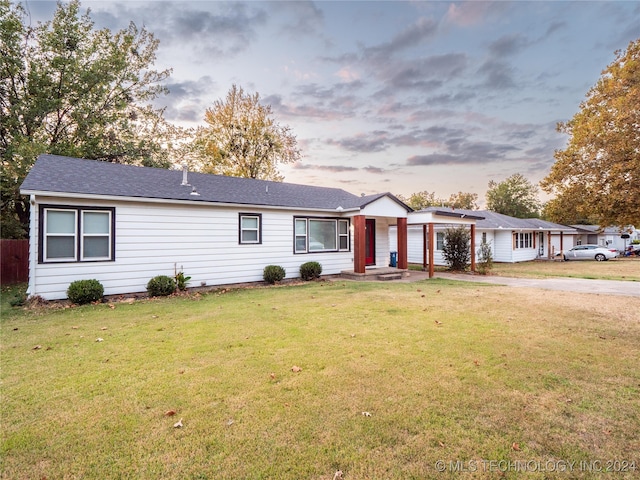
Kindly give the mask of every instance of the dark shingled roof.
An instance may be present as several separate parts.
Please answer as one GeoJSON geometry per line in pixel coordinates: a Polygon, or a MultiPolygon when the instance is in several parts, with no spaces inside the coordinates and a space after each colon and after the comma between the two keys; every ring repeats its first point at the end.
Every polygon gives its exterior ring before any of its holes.
{"type": "Polygon", "coordinates": [[[188,186],[182,186],[183,171],[125,165],[46,154],[39,156],[20,188],[23,193],[44,192],[174,200],[298,208],[335,210],[339,207],[346,209],[360,208],[385,195],[396,201],[408,210],[411,210],[391,194],[381,194],[363,197],[357,196],[338,188],[331,188],[188,172],[188,186]],[[199,195],[191,195],[194,188],[199,195]]]}

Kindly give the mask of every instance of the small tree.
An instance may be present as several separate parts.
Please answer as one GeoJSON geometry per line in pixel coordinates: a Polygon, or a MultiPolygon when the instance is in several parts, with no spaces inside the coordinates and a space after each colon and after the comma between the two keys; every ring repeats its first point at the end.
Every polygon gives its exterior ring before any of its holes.
{"type": "Polygon", "coordinates": [[[478,260],[477,265],[477,269],[480,274],[485,275],[489,273],[493,266],[493,262],[491,244],[486,242],[482,242],[479,249],[477,251],[478,260]]]}
{"type": "Polygon", "coordinates": [[[446,228],[444,238],[443,253],[445,260],[448,265],[450,270],[457,271],[465,271],[470,260],[470,232],[463,226],[446,228]]]}

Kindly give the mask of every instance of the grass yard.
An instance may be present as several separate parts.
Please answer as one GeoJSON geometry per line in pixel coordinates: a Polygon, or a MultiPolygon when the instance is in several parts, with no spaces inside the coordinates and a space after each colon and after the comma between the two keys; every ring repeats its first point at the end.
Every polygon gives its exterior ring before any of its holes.
{"type": "Polygon", "coordinates": [[[495,263],[490,274],[505,276],[537,278],[550,277],[565,277],[595,279],[632,281],[640,282],[640,258],[617,258],[605,262],[587,261],[534,261],[511,264],[507,263],[495,263]]]}
{"type": "Polygon", "coordinates": [[[432,280],[414,283],[315,282],[304,285],[246,289],[164,299],[69,308],[9,309],[3,290],[1,334],[2,478],[21,479],[332,479],[339,469],[345,479],[500,478],[601,478],[608,467],[616,471],[605,478],[637,478],[640,473],[640,299],[596,296],[432,280]]]}

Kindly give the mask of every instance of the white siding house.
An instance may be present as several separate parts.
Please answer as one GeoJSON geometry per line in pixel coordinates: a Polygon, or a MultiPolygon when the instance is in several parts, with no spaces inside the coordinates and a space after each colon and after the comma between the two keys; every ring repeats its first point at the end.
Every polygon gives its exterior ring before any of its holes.
{"type": "MultiPolygon", "coordinates": [[[[568,249],[574,246],[574,239],[577,233],[574,228],[552,223],[538,219],[519,219],[487,210],[477,211],[456,209],[455,212],[465,216],[475,216],[482,217],[475,222],[475,243],[477,260],[477,250],[483,241],[490,244],[494,261],[508,263],[528,261],[540,258],[553,258],[556,253],[563,249],[568,249]]],[[[431,207],[422,211],[409,213],[408,218],[409,225],[407,237],[408,258],[410,263],[422,264],[424,259],[424,236],[422,226],[414,225],[414,217],[419,217],[421,212],[448,211],[454,212],[452,209],[431,207]]],[[[442,252],[442,239],[446,228],[452,225],[440,224],[436,226],[436,242],[434,254],[434,265],[446,265],[442,252]]],[[[397,236],[395,230],[391,228],[389,234],[391,251],[396,248],[394,240],[397,236]]]]}
{"type": "Polygon", "coordinates": [[[189,286],[207,286],[262,281],[265,265],[280,265],[285,269],[287,278],[299,277],[300,264],[317,260],[327,276],[354,269],[354,258],[365,253],[358,250],[354,241],[354,219],[359,216],[376,225],[367,267],[386,265],[389,254],[389,226],[406,217],[409,208],[390,194],[359,197],[338,189],[190,173],[186,180],[180,171],[138,167],[48,155],[41,155],[22,185],[21,192],[31,197],[29,295],[39,295],[48,300],[65,298],[68,285],[75,280],[96,279],[104,285],[106,295],[145,292],[148,280],[157,275],[173,276],[180,271],[191,278],[189,286]]]}

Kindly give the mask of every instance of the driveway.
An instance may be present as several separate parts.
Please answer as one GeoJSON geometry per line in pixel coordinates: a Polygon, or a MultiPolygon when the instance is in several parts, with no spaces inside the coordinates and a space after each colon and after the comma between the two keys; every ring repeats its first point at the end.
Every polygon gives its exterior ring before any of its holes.
{"type": "MultiPolygon", "coordinates": [[[[477,275],[436,272],[434,278],[442,278],[460,281],[464,281],[486,283],[515,287],[534,288],[584,293],[627,296],[640,297],[640,282],[607,280],[584,279],[574,278],[551,278],[535,279],[477,275]]],[[[425,272],[412,272],[410,277],[413,281],[428,277],[425,272]],[[415,277],[421,276],[426,275],[420,279],[415,277]]]]}

